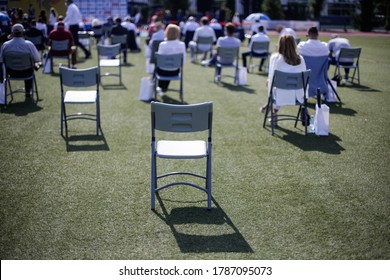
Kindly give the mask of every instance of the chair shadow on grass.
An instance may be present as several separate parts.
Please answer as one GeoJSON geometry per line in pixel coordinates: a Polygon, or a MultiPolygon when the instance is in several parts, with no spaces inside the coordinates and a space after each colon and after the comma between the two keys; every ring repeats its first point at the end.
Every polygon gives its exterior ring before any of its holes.
{"type": "Polygon", "coordinates": [[[0,111],[2,113],[9,114],[13,114],[16,116],[25,116],[31,113],[34,113],[39,111],[43,109],[40,105],[39,107],[39,101],[42,101],[41,97],[37,103],[31,101],[19,102],[13,102],[9,104],[6,106],[1,106],[0,111]]]}
{"type": "Polygon", "coordinates": [[[201,207],[188,207],[174,208],[169,214],[159,194],[155,194],[163,212],[161,213],[154,211],[156,215],[166,223],[170,228],[175,238],[182,253],[253,253],[252,249],[240,232],[213,197],[212,199],[215,206],[211,211],[201,207]],[[197,230],[200,225],[208,234],[197,233],[199,234],[188,234],[179,231],[182,224],[187,230],[189,225],[193,225],[197,230]]]}
{"type": "Polygon", "coordinates": [[[371,93],[379,92],[383,92],[380,90],[365,86],[354,83],[348,83],[348,84],[341,86],[341,88],[344,87],[352,88],[358,91],[363,92],[373,92],[371,93]]]}
{"type": "Polygon", "coordinates": [[[103,132],[101,129],[99,135],[94,134],[88,135],[69,135],[68,137],[68,141],[66,141],[66,148],[67,152],[74,152],[97,151],[109,151],[109,147],[103,132]]]}
{"type": "MultiPolygon", "coordinates": [[[[326,103],[329,107],[331,115],[332,114],[337,114],[349,116],[355,116],[357,113],[357,111],[353,109],[344,107],[342,103],[328,103],[330,102],[326,103]]],[[[315,107],[315,103],[308,103],[308,108],[312,109],[314,115],[315,107]]]]}
{"type": "MultiPolygon", "coordinates": [[[[161,98],[163,103],[173,104],[184,105],[188,104],[188,103],[184,101],[184,103],[181,103],[181,101],[177,99],[171,97],[167,95],[163,95],[161,98]]],[[[175,91],[179,93],[179,90],[171,89],[168,91],[175,91]]],[[[153,100],[157,102],[159,101],[157,100],[153,100]]],[[[179,96],[178,97],[179,99],[179,96]]]]}
{"type": "Polygon", "coordinates": [[[256,91],[251,88],[248,87],[244,85],[235,85],[234,82],[232,83],[222,81],[221,80],[220,85],[226,88],[231,91],[238,92],[243,92],[249,94],[256,94],[256,91]]]}
{"type": "Polygon", "coordinates": [[[300,132],[295,132],[293,127],[290,129],[286,129],[280,126],[275,129],[275,136],[292,144],[304,151],[316,151],[329,154],[341,154],[341,152],[346,150],[338,143],[342,141],[339,137],[331,133],[327,136],[319,136],[312,134],[304,135],[304,131],[300,132]],[[279,132],[283,132],[283,135],[279,134],[279,132]]]}

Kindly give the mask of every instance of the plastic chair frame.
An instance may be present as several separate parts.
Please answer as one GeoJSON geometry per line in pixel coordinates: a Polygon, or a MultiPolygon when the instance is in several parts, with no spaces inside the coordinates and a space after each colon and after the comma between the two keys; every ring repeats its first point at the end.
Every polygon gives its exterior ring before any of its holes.
{"type": "Polygon", "coordinates": [[[231,68],[234,67],[235,69],[234,78],[234,82],[236,85],[238,80],[239,56],[239,47],[235,48],[223,47],[217,47],[217,57],[220,57],[221,59],[226,58],[234,58],[234,59],[233,63],[229,63],[229,64],[222,63],[217,60],[215,70],[214,78],[214,82],[215,82],[219,83],[221,79],[222,75],[222,68],[227,67],[231,68]],[[221,76],[217,78],[217,68],[221,68],[221,76]]]}
{"type": "Polygon", "coordinates": [[[163,40],[153,40],[151,48],[151,52],[149,62],[153,64],[156,64],[156,54],[158,51],[159,46],[162,41],[163,43],[163,40]]]}
{"type": "Polygon", "coordinates": [[[199,104],[187,105],[175,105],[156,102],[151,102],[151,132],[152,136],[151,141],[151,209],[155,210],[155,195],[160,191],[171,186],[182,185],[193,187],[207,193],[207,209],[211,210],[212,192],[211,170],[212,166],[212,129],[213,107],[212,102],[208,102],[199,104]],[[156,131],[160,131],[174,133],[190,133],[204,131],[208,130],[206,155],[196,156],[190,155],[173,156],[166,155],[159,157],[157,147],[158,139],[156,131]],[[157,157],[171,159],[198,159],[206,157],[206,174],[204,175],[191,172],[169,172],[165,174],[158,175],[157,168],[157,157]],[[205,180],[205,187],[200,186],[187,181],[181,181],[169,183],[158,187],[158,179],[177,175],[186,175],[203,179],[205,180]]]}
{"type": "MultiPolygon", "coordinates": [[[[269,46],[270,42],[252,42],[250,55],[249,60],[249,72],[253,72],[254,65],[253,62],[253,58],[267,59],[269,55],[269,46]],[[267,52],[263,54],[259,54],[254,52],[258,50],[262,50],[260,51],[266,50],[267,52]]],[[[268,66],[265,68],[268,69],[268,66]]]]}
{"type": "MultiPolygon", "coordinates": [[[[91,36],[89,32],[87,31],[78,31],[78,37],[79,41],[82,40],[84,40],[88,39],[88,44],[83,46],[87,47],[90,52],[91,52],[91,36]]],[[[84,41],[80,41],[82,42],[84,41]]]]}
{"type": "Polygon", "coordinates": [[[121,45],[119,42],[118,44],[112,45],[104,45],[98,44],[97,46],[98,56],[98,69],[100,80],[101,85],[102,83],[102,78],[105,76],[117,76],[119,79],[119,85],[122,85],[122,81],[121,58],[121,45]],[[103,74],[101,74],[101,68],[103,68],[104,67],[108,67],[112,68],[114,67],[118,67],[118,73],[111,73],[107,72],[103,74]]]}
{"type": "Polygon", "coordinates": [[[199,54],[203,54],[205,59],[208,53],[212,51],[213,45],[213,37],[211,36],[198,36],[196,43],[198,43],[197,44],[194,55],[196,62],[199,54]],[[199,49],[199,45],[209,45],[209,49],[204,51],[204,50],[199,49]]]}
{"type": "MultiPolygon", "coordinates": [[[[68,140],[68,121],[79,119],[90,120],[96,122],[96,135],[99,135],[99,130],[101,129],[100,122],[100,106],[99,83],[98,68],[97,66],[85,69],[71,69],[63,67],[60,67],[61,100],[61,136],[64,136],[64,126],[65,124],[65,139],[68,140]],[[91,87],[96,86],[96,100],[93,102],[87,102],[83,101],[77,102],[65,102],[65,98],[69,88],[75,89],[75,88],[79,89],[91,87]],[[96,106],[95,113],[84,113],[66,114],[66,104],[95,104],[96,106]]],[[[84,90],[77,90],[77,93],[82,95],[84,90]]]]}
{"type": "Polygon", "coordinates": [[[361,48],[341,48],[340,51],[338,59],[336,61],[336,67],[334,72],[334,76],[337,73],[341,78],[340,68],[345,68],[354,69],[353,73],[351,77],[351,82],[353,83],[355,79],[357,79],[359,86],[360,84],[360,72],[359,61],[361,52],[361,48]],[[352,65],[347,65],[343,64],[343,59],[353,59],[353,61],[352,65]],[[354,77],[357,71],[357,78],[354,77]]]}
{"type": "Polygon", "coordinates": [[[36,47],[39,52],[40,50],[41,56],[41,60],[44,54],[45,49],[45,45],[44,38],[41,36],[29,36],[27,35],[26,34],[25,39],[28,40],[33,43],[36,47]]]}
{"type": "MultiPolygon", "coordinates": [[[[11,82],[12,80],[17,81],[23,81],[27,80],[32,79],[32,96],[34,100],[34,94],[36,94],[36,102],[38,102],[39,98],[38,88],[37,85],[34,68],[34,63],[33,59],[30,54],[13,53],[11,52],[3,55],[3,61],[5,65],[5,86],[6,98],[9,94],[11,97],[10,104],[13,100],[13,93],[21,92],[25,93],[25,89],[23,88],[12,90],[11,82]],[[7,68],[18,71],[19,70],[23,70],[32,69],[32,75],[24,77],[14,77],[10,76],[7,72],[7,68]],[[7,93],[7,84],[9,89],[9,93],[7,93]]],[[[7,100],[6,103],[7,105],[7,100]]]]}
{"type": "Polygon", "coordinates": [[[274,105],[275,99],[273,87],[288,90],[296,90],[303,89],[303,103],[299,103],[296,99],[296,105],[300,105],[296,116],[288,115],[278,115],[278,121],[289,120],[295,120],[295,124],[294,127],[296,127],[299,120],[303,121],[305,123],[305,135],[307,135],[307,128],[308,124],[306,118],[303,120],[299,117],[302,109],[307,113],[307,103],[306,90],[309,82],[310,76],[310,69],[302,72],[292,73],[283,72],[278,70],[275,70],[273,78],[271,84],[269,88],[269,95],[263,122],[263,128],[265,128],[266,121],[269,113],[271,113],[271,127],[272,135],[274,135],[274,130],[276,123],[276,116],[274,112],[274,105]]]}
{"type": "Polygon", "coordinates": [[[121,47],[121,51],[123,51],[127,52],[128,48],[128,35],[126,34],[121,35],[117,35],[111,34],[110,39],[111,37],[111,44],[114,45],[119,43],[121,47]]]}
{"type": "Polygon", "coordinates": [[[159,80],[164,81],[180,80],[180,87],[179,94],[181,102],[182,103],[184,103],[183,96],[183,54],[160,54],[156,53],[156,65],[154,73],[155,87],[155,99],[157,99],[157,90],[158,82],[159,80]],[[178,75],[172,76],[162,76],[157,73],[157,68],[170,68],[175,69],[179,68],[180,69],[178,75]]]}
{"type": "Polygon", "coordinates": [[[53,56],[52,51],[69,51],[69,40],[64,40],[60,41],[56,40],[51,40],[51,44],[50,48],[49,55],[51,62],[51,71],[53,74],[54,66],[54,59],[57,58],[66,59],[68,68],[70,68],[70,67],[71,57],[70,59],[71,54],[69,53],[67,55],[59,56],[61,55],[54,55],[53,56]]]}

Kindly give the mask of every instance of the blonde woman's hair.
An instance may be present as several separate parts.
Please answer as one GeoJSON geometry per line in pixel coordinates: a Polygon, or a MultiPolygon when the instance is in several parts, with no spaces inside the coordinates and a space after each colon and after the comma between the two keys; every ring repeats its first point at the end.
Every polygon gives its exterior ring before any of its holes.
{"type": "Polygon", "coordinates": [[[175,40],[179,39],[180,33],[180,29],[177,25],[173,24],[169,24],[166,29],[165,32],[165,36],[167,40],[175,40]]]}
{"type": "Polygon", "coordinates": [[[278,53],[282,54],[286,63],[293,66],[298,65],[301,63],[301,59],[297,51],[297,48],[295,40],[293,36],[288,34],[287,34],[280,36],[278,47],[278,53]]]}

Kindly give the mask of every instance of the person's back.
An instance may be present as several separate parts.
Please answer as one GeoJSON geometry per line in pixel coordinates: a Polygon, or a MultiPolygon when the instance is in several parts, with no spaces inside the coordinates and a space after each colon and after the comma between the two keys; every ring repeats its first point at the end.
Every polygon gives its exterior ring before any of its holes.
{"type": "Polygon", "coordinates": [[[341,48],[350,48],[350,44],[348,39],[344,38],[338,37],[338,35],[333,35],[334,38],[329,41],[328,44],[329,51],[330,51],[333,57],[338,58],[341,48]]]}
{"type": "Polygon", "coordinates": [[[53,39],[55,41],[63,41],[68,40],[68,50],[59,51],[51,49],[50,51],[51,55],[65,56],[69,54],[71,51],[72,46],[74,45],[74,41],[72,33],[69,30],[65,29],[65,26],[63,22],[58,22],[57,27],[56,29],[52,30],[50,34],[49,35],[49,47],[50,45],[51,47],[53,39]]]}
{"type": "MultiPolygon", "coordinates": [[[[233,35],[235,28],[233,24],[229,23],[226,26],[226,31],[227,35],[223,37],[220,37],[217,41],[217,47],[230,48],[239,48],[241,44],[241,41],[233,36],[233,35]]],[[[226,60],[219,57],[217,57],[217,60],[222,63],[225,64],[229,64],[234,62],[234,60],[226,60]]]]}
{"type": "Polygon", "coordinates": [[[298,50],[301,55],[306,56],[325,56],[329,54],[329,51],[328,46],[326,42],[321,42],[318,38],[318,29],[315,27],[310,27],[308,31],[308,40],[306,41],[300,42],[298,45],[298,50]]]}

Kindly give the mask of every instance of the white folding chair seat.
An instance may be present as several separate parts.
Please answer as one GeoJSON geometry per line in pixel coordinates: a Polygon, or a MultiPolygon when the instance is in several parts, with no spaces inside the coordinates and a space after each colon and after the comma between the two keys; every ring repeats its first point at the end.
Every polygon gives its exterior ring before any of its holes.
{"type": "Polygon", "coordinates": [[[160,191],[170,186],[179,185],[191,186],[207,193],[207,208],[211,210],[211,189],[212,185],[211,178],[211,159],[212,137],[212,123],[213,107],[211,102],[189,105],[175,105],[156,102],[151,102],[151,109],[152,131],[152,141],[151,145],[152,149],[151,174],[151,209],[155,209],[155,195],[160,191]],[[170,172],[163,174],[158,174],[157,169],[157,158],[166,159],[199,159],[206,158],[206,173],[202,174],[191,172],[170,172]],[[205,185],[204,187],[189,181],[175,181],[162,185],[158,185],[159,179],[180,175],[200,178],[205,180],[205,185]],[[199,137],[197,140],[189,140],[187,136],[179,140],[165,140],[161,137],[167,133],[180,135],[194,133],[199,137]],[[203,135],[204,141],[198,139],[203,135]],[[199,134],[203,131],[206,134],[199,134]]]}
{"type": "MultiPolygon", "coordinates": [[[[24,54],[13,52],[11,52],[3,55],[3,61],[5,65],[5,83],[6,83],[5,87],[6,91],[5,95],[6,99],[7,99],[7,96],[11,96],[10,104],[13,100],[13,93],[20,92],[26,93],[24,88],[12,90],[11,82],[12,80],[17,81],[23,81],[27,80],[32,79],[32,97],[34,101],[34,95],[36,95],[36,103],[39,99],[38,89],[35,75],[34,70],[34,63],[33,59],[30,54],[24,54]],[[21,71],[31,69],[32,74],[22,77],[16,77],[9,74],[11,73],[7,73],[7,69],[9,69],[17,71],[21,71]]],[[[7,100],[5,100],[5,102],[7,105],[7,100]]]]}
{"type": "MultiPolygon", "coordinates": [[[[249,64],[249,72],[253,72],[254,66],[253,62],[253,58],[267,59],[269,55],[269,42],[252,42],[250,55],[249,64]]],[[[265,68],[268,69],[268,66],[265,68]]]]}
{"type": "Polygon", "coordinates": [[[100,44],[96,47],[98,47],[98,66],[100,81],[101,84],[102,82],[102,78],[105,76],[115,76],[119,78],[119,85],[123,84],[122,83],[121,72],[121,46],[118,42],[118,44],[112,45],[102,45],[100,44]],[[118,72],[114,73],[106,72],[103,75],[102,72],[103,68],[108,68],[110,69],[117,68],[118,72]]]}
{"type": "Polygon", "coordinates": [[[68,121],[72,120],[81,119],[95,121],[96,123],[96,134],[99,135],[100,123],[100,107],[99,88],[98,67],[94,67],[85,69],[79,69],[79,70],[60,67],[61,98],[61,135],[64,136],[63,130],[65,124],[65,139],[68,140],[68,121]],[[66,112],[66,105],[71,105],[81,104],[79,105],[95,104],[95,113],[83,112],[68,114],[66,112]]]}
{"type": "Polygon", "coordinates": [[[338,59],[336,61],[336,67],[334,73],[335,75],[337,71],[337,73],[341,78],[341,73],[340,69],[342,68],[346,68],[353,69],[353,74],[348,77],[350,78],[352,83],[353,83],[355,79],[357,80],[359,85],[360,85],[360,72],[359,61],[361,52],[361,48],[341,48],[340,51],[338,59]],[[355,78],[356,73],[357,77],[355,78]]]}
{"type": "Polygon", "coordinates": [[[234,83],[237,84],[238,78],[238,62],[239,48],[218,47],[217,50],[217,59],[214,78],[214,82],[218,83],[221,81],[222,73],[222,68],[234,68],[234,83]],[[221,70],[220,75],[218,75],[217,68],[221,68],[221,70]],[[232,61],[228,63],[224,63],[224,61],[232,61]]]}
{"type": "Polygon", "coordinates": [[[154,78],[155,76],[155,99],[157,99],[157,88],[158,82],[159,80],[164,81],[180,81],[180,86],[179,93],[180,99],[182,103],[184,102],[183,97],[183,54],[161,54],[155,53],[156,59],[156,64],[154,78]],[[158,74],[157,72],[157,68],[166,69],[179,69],[179,71],[178,75],[172,76],[163,76],[158,74]]]}
{"type": "Polygon", "coordinates": [[[268,101],[264,117],[263,128],[265,128],[266,121],[269,113],[271,113],[271,127],[272,135],[274,135],[274,129],[276,125],[276,116],[274,112],[274,106],[288,105],[299,106],[298,114],[296,116],[288,115],[277,115],[277,122],[285,120],[295,120],[295,128],[300,119],[305,125],[305,136],[307,133],[307,129],[308,123],[305,114],[305,120],[300,118],[301,111],[307,112],[307,103],[306,90],[309,82],[310,70],[296,73],[289,73],[275,70],[273,78],[269,87],[269,92],[268,101]],[[281,94],[276,93],[281,89],[281,94]]]}

